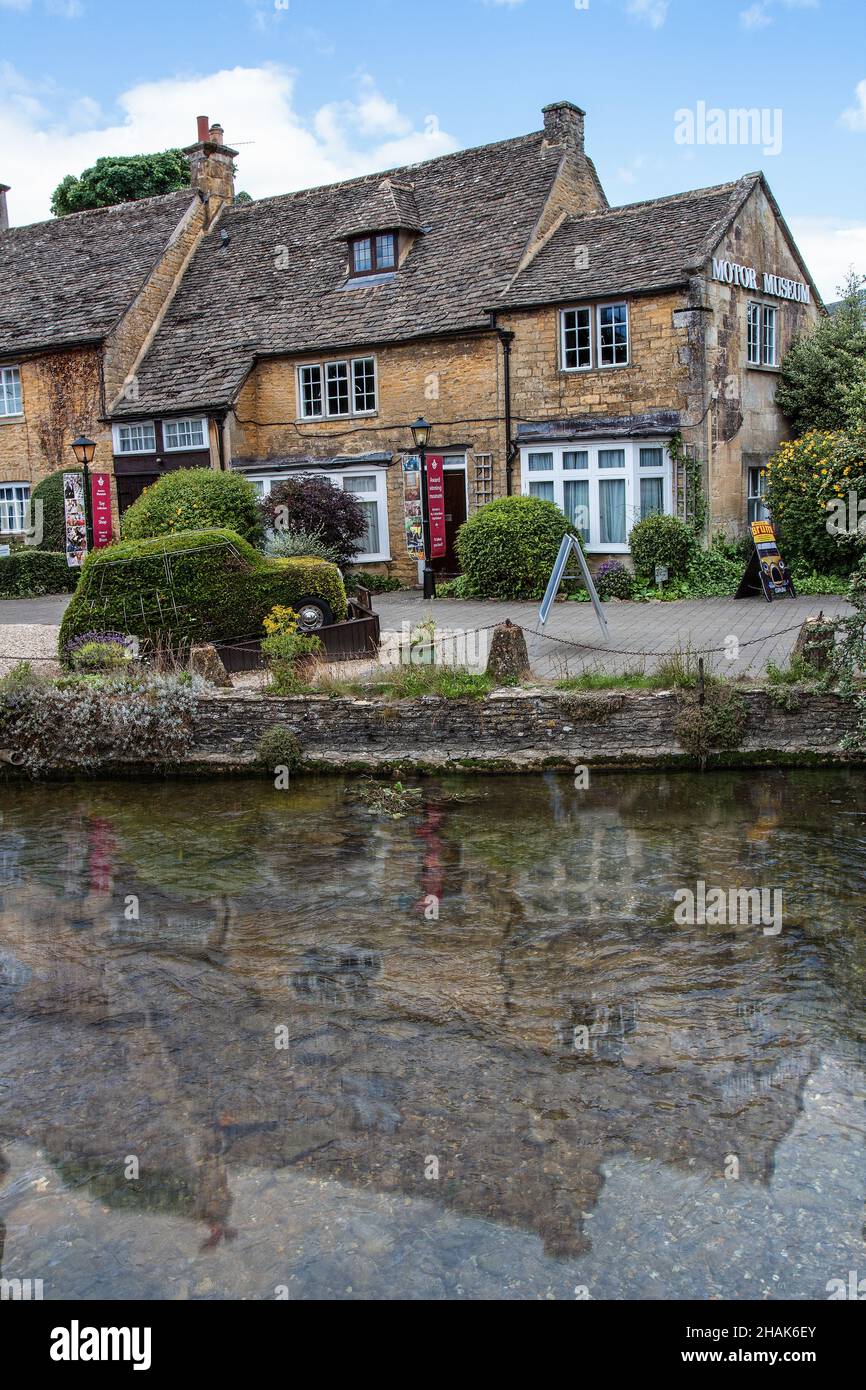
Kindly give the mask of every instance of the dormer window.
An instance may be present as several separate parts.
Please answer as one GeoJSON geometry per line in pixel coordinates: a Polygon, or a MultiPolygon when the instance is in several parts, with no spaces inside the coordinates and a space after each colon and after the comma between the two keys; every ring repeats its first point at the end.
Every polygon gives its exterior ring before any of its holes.
{"type": "Polygon", "coordinates": [[[395,233],[387,232],[353,239],[350,245],[352,272],[354,276],[373,275],[395,270],[397,263],[397,237],[395,233]]]}

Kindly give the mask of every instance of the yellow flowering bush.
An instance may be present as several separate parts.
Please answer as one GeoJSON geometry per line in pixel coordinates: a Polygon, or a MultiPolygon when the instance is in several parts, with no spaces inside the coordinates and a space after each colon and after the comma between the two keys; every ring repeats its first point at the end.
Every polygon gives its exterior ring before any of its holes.
{"type": "Polygon", "coordinates": [[[298,625],[297,614],[293,608],[276,604],[263,620],[263,626],[268,636],[283,635],[292,635],[297,631],[298,625]]]}
{"type": "Polygon", "coordinates": [[[863,438],[840,431],[811,430],[798,439],[785,442],[769,463],[766,472],[766,502],[777,530],[784,558],[792,570],[828,574],[850,574],[865,537],[857,533],[857,500],[849,506],[849,492],[866,503],[866,455],[863,438]],[[848,526],[849,512],[854,526],[848,526]]]}

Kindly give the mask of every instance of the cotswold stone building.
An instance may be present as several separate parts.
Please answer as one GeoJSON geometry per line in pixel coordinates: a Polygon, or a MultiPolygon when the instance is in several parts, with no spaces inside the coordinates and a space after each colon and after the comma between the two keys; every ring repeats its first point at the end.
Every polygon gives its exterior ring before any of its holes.
{"type": "MultiPolygon", "coordinates": [[[[218,127],[202,129],[190,152],[194,191],[184,216],[197,219],[194,241],[140,336],[123,356],[101,339],[103,441],[108,430],[120,511],[167,469],[193,465],[242,470],[264,495],[286,475],[320,472],[359,497],[369,518],[364,562],[411,579],[417,566],[407,549],[403,461],[411,451],[410,423],[421,413],[433,424],[431,450],[445,457],[449,552],[441,567],[455,568],[454,535],[467,514],[495,496],[523,492],[553,499],[579,525],[591,555],[625,554],[634,521],[654,511],[683,512],[689,504],[687,477],[702,479],[708,530],[738,530],[761,510],[762,468],[786,431],[774,401],[777,366],[790,341],[824,311],[820,298],[763,176],[621,208],[611,208],[584,145],[584,113],[567,102],[545,108],[543,129],[534,134],[344,183],[233,207],[232,160],[218,127]]],[[[160,199],[64,222],[146,214],[160,199]]],[[[39,239],[44,229],[0,233],[0,263],[6,237],[39,239]]],[[[0,360],[21,371],[10,355],[0,319],[0,360]]],[[[25,403],[18,421],[26,436],[29,412],[25,403]]]]}

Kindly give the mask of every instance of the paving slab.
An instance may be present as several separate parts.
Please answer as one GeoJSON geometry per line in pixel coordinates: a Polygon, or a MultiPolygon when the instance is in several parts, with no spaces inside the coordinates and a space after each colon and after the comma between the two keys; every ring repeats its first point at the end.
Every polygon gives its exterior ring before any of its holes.
{"type": "Polygon", "coordinates": [[[508,619],[524,628],[533,672],[543,678],[558,678],[594,670],[611,674],[640,671],[650,674],[672,653],[704,654],[707,670],[721,675],[761,677],[770,661],[783,666],[789,658],[801,626],[808,617],[836,617],[852,611],[845,600],[836,596],[803,596],[767,604],[764,599],[737,600],[726,598],[651,603],[609,602],[604,605],[610,640],[605,642],[591,604],[566,601],[555,604],[543,631],[538,624],[538,603],[470,601],[447,599],[428,601],[413,593],[376,595],[374,605],[381,617],[383,630],[400,632],[433,617],[439,632],[489,630],[508,619]]]}

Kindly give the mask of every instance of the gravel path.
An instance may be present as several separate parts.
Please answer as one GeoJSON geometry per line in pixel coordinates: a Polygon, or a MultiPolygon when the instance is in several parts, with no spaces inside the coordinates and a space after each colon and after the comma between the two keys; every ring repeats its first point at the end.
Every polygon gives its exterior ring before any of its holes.
{"type": "Polygon", "coordinates": [[[47,674],[54,675],[61,673],[56,658],[57,652],[58,626],[52,624],[18,623],[13,625],[0,623],[0,676],[5,675],[20,660],[31,660],[47,674]]]}

